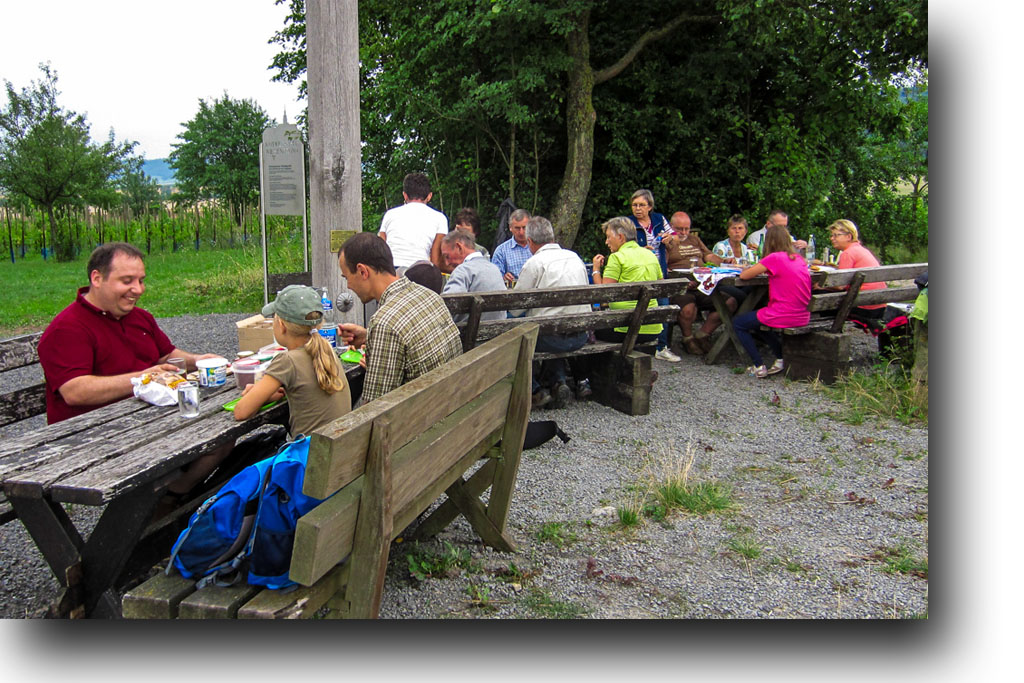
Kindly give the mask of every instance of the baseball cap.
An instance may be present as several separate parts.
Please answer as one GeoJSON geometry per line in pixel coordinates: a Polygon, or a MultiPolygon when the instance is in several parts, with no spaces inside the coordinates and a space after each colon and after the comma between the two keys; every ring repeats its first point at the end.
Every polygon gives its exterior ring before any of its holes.
{"type": "Polygon", "coordinates": [[[323,315],[323,310],[320,296],[313,288],[303,285],[290,285],[278,292],[276,299],[262,308],[262,316],[269,317],[276,315],[288,322],[301,325],[314,326],[321,322],[323,315]]]}

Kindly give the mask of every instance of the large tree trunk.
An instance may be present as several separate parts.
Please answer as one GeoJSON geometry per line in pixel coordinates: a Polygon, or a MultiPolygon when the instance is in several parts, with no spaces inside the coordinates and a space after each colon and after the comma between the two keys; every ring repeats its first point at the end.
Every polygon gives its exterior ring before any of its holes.
{"type": "Polygon", "coordinates": [[[566,37],[571,64],[569,71],[566,107],[567,135],[567,159],[564,174],[551,213],[551,220],[557,241],[564,247],[572,247],[576,237],[591,182],[594,147],[594,131],[596,116],[592,101],[594,74],[590,63],[589,30],[589,11],[580,14],[577,24],[566,37]]]}
{"type": "Polygon", "coordinates": [[[618,76],[630,64],[647,44],[667,36],[685,22],[706,22],[721,21],[719,16],[689,16],[686,10],[658,29],[643,34],[615,64],[595,72],[590,62],[589,29],[590,15],[588,9],[579,15],[576,24],[567,36],[567,50],[570,61],[566,107],[566,118],[568,139],[566,169],[550,215],[556,239],[562,246],[571,247],[576,240],[591,182],[594,151],[594,134],[596,118],[592,97],[594,86],[618,76]]]}

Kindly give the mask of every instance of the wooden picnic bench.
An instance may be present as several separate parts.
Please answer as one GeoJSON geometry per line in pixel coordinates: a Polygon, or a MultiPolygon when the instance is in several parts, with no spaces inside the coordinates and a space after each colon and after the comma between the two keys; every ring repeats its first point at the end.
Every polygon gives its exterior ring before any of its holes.
{"type": "Polygon", "coordinates": [[[629,328],[622,342],[592,342],[575,351],[564,353],[536,353],[533,358],[538,361],[555,358],[572,358],[577,368],[589,378],[595,400],[630,415],[649,414],[652,355],[639,352],[638,348],[653,348],[655,343],[636,344],[640,326],[649,323],[674,323],[678,320],[679,306],[649,306],[651,301],[672,296],[686,288],[688,283],[678,278],[654,281],[491,292],[444,294],[442,298],[453,315],[468,314],[468,319],[458,324],[465,350],[526,320],[537,323],[541,334],[568,334],[620,327],[629,328]],[[481,321],[481,314],[488,312],[586,304],[602,306],[613,301],[637,301],[633,308],[621,309],[604,308],[577,314],[481,321]]]}
{"type": "Polygon", "coordinates": [[[782,329],[783,355],[786,376],[796,379],[816,378],[828,385],[850,369],[852,354],[852,337],[844,332],[844,326],[849,320],[849,314],[855,307],[868,305],[913,302],[919,294],[919,288],[912,283],[916,277],[928,270],[927,262],[841,270],[827,272],[821,283],[822,288],[849,287],[845,292],[813,291],[808,308],[813,316],[806,326],[782,329]],[[889,286],[884,289],[862,290],[862,284],[877,282],[897,283],[910,280],[908,285],[889,286]]]}
{"type": "Polygon", "coordinates": [[[507,552],[515,547],[505,529],[530,411],[530,367],[539,326],[521,322],[516,327],[312,433],[303,493],[325,501],[297,522],[289,577],[301,587],[290,592],[243,585],[229,587],[207,586],[195,591],[196,582],[162,572],[124,595],[122,612],[126,618],[307,618],[326,606],[330,617],[371,618],[378,616],[390,543],[445,493],[448,497],[415,527],[416,538],[425,538],[440,532],[461,512],[486,544],[507,552]],[[486,504],[478,498],[489,489],[486,504]]]}
{"type": "MultiPolygon", "coordinates": [[[[808,307],[812,314],[811,321],[805,326],[775,330],[783,333],[783,351],[787,376],[798,378],[818,377],[825,383],[831,382],[849,367],[852,340],[842,333],[850,312],[855,306],[913,301],[919,295],[916,285],[891,286],[880,290],[860,290],[863,284],[873,282],[895,282],[910,281],[928,269],[928,263],[920,263],[815,272],[810,276],[815,289],[808,307]],[[823,291],[819,288],[850,287],[840,292],[823,291]]],[[[724,333],[718,336],[704,362],[715,363],[730,341],[742,359],[747,357],[732,327],[732,318],[763,305],[768,293],[768,277],[763,275],[746,281],[736,277],[721,279],[710,298],[722,320],[724,333]],[[720,289],[724,284],[747,289],[747,296],[734,313],[730,313],[725,305],[725,298],[720,289]]]]}

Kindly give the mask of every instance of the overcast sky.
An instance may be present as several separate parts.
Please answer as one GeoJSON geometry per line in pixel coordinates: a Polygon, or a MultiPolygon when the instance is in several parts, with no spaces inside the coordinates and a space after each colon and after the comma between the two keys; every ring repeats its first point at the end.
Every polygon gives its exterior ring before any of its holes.
{"type": "MultiPolygon", "coordinates": [[[[0,80],[10,81],[18,92],[40,78],[39,63],[48,61],[59,76],[60,102],[65,108],[86,114],[94,140],[105,140],[111,126],[117,139],[138,141],[137,152],[149,159],[166,158],[184,122],[194,118],[200,98],[211,100],[226,92],[234,99],[253,99],[279,123],[286,108],[291,122],[304,105],[296,100],[297,86],[270,82],[273,72],[267,68],[278,49],[267,42],[284,24],[286,5],[276,6],[272,0],[180,0],[159,3],[148,0],[39,0],[35,2],[0,0],[0,80]]],[[[7,106],[4,94],[0,106],[7,106]]]]}

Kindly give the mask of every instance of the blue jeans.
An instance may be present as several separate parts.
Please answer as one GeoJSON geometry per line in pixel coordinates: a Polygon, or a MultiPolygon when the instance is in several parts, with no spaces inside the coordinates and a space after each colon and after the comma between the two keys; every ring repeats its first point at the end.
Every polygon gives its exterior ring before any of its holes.
{"type": "MultiPolygon", "coordinates": [[[[665,323],[657,338],[656,350],[660,351],[668,346],[668,330],[673,323],[665,323]]],[[[659,306],[665,306],[669,304],[669,298],[658,298],[657,301],[659,306]]]]}
{"type": "MultiPolygon", "coordinates": [[[[576,334],[562,335],[538,335],[535,352],[563,353],[577,350],[587,343],[588,335],[585,331],[576,334]]],[[[563,358],[542,361],[543,363],[534,363],[534,369],[532,381],[532,392],[536,393],[542,387],[537,377],[544,373],[546,380],[545,384],[552,387],[567,380],[567,361],[563,358]]]]}
{"type": "Polygon", "coordinates": [[[743,347],[751,358],[756,366],[764,365],[763,359],[757,349],[755,338],[768,345],[777,358],[782,358],[782,350],[781,339],[778,333],[760,330],[760,322],[757,317],[757,310],[748,312],[733,318],[733,328],[743,347]]]}

